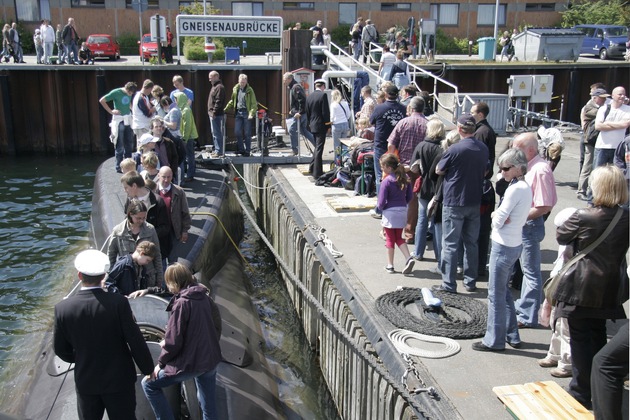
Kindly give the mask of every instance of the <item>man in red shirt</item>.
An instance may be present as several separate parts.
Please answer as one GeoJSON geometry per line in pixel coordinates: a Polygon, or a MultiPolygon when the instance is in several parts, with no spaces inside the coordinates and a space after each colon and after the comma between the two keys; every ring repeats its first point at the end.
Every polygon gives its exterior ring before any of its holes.
{"type": "Polygon", "coordinates": [[[166,29],[167,33],[166,35],[167,41],[164,53],[165,55],[165,59],[166,63],[173,63],[172,44],[174,37],[173,33],[171,31],[169,26],[167,26],[166,29]]]}

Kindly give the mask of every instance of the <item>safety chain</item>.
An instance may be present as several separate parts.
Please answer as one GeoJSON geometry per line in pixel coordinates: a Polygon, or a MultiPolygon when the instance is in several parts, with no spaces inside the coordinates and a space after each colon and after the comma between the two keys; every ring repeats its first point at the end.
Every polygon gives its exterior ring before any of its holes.
{"type": "Polygon", "coordinates": [[[437,390],[433,387],[426,387],[425,383],[421,377],[419,372],[416,368],[415,364],[412,358],[409,354],[405,353],[401,353],[402,357],[408,365],[408,366],[402,376],[401,381],[405,388],[408,392],[414,394],[418,394],[423,392],[427,392],[429,396],[433,397],[433,398],[437,397],[437,390]],[[412,389],[409,387],[408,380],[409,373],[413,373],[418,382],[419,382],[420,386],[412,389]]]}

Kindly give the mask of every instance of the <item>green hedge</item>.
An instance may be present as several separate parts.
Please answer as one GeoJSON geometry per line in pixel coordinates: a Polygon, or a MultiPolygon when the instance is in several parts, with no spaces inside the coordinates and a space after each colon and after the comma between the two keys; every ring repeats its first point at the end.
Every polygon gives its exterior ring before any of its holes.
{"type": "Polygon", "coordinates": [[[139,47],[138,43],[139,39],[138,34],[125,33],[118,36],[117,41],[120,46],[121,55],[139,55],[139,47]]]}

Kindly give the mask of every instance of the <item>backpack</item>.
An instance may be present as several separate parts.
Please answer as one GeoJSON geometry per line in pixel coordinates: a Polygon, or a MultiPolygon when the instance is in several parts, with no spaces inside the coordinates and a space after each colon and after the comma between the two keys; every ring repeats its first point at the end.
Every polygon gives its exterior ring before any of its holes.
{"type": "MultiPolygon", "coordinates": [[[[595,129],[595,122],[593,119],[589,124],[584,134],[584,142],[592,146],[595,146],[598,137],[601,131],[595,129]]],[[[609,103],[604,114],[604,121],[605,121],[611,109],[611,105],[609,103]]]]}

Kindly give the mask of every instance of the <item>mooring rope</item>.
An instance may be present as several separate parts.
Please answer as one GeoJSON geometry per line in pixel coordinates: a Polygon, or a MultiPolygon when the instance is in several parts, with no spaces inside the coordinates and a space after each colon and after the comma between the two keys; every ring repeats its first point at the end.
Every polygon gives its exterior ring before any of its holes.
{"type": "Polygon", "coordinates": [[[376,357],[357,345],[354,339],[345,329],[333,316],[302,283],[299,278],[295,275],[275,249],[246,207],[238,193],[230,183],[233,193],[240,205],[244,213],[252,225],[275,258],[279,266],[291,281],[300,291],[305,299],[316,308],[317,312],[324,318],[329,326],[358,354],[391,386],[392,386],[411,407],[424,418],[426,417],[425,409],[415,400],[407,389],[383,367],[382,361],[376,359],[376,357]]]}
{"type": "Polygon", "coordinates": [[[459,344],[455,340],[448,338],[425,335],[402,329],[393,329],[388,335],[388,336],[400,354],[406,354],[426,358],[431,358],[435,359],[448,357],[458,353],[461,349],[459,344]],[[411,339],[424,342],[444,344],[446,349],[434,350],[429,350],[421,349],[416,346],[411,346],[406,342],[411,339]]]}
{"type": "Polygon", "coordinates": [[[432,336],[445,337],[459,339],[466,339],[482,337],[485,333],[487,325],[487,309],[486,305],[472,298],[457,294],[440,291],[433,292],[443,303],[443,309],[437,320],[428,316],[424,311],[420,310],[420,317],[416,316],[406,309],[407,305],[417,302],[422,303],[421,288],[401,288],[401,289],[379,296],[376,301],[376,306],[379,312],[398,328],[404,329],[414,332],[432,336]]]}

